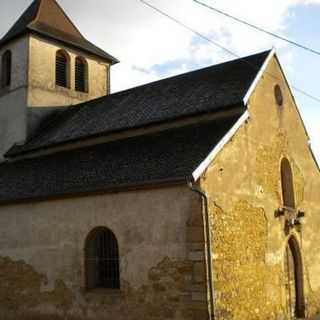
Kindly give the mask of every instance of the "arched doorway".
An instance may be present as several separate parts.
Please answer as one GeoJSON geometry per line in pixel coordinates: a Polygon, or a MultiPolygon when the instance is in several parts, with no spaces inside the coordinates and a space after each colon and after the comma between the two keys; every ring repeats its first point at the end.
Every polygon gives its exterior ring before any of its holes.
{"type": "Polygon", "coordinates": [[[304,290],[303,283],[303,267],[301,254],[300,249],[298,243],[294,237],[291,237],[288,242],[286,249],[285,256],[285,279],[286,287],[287,309],[291,319],[300,318],[304,318],[305,314],[304,290]]]}

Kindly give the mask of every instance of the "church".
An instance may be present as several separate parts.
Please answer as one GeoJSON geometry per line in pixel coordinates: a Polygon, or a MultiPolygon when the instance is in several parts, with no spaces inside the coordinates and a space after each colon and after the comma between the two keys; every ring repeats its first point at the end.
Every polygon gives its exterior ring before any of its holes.
{"type": "Polygon", "coordinates": [[[0,320],[142,320],[268,320],[310,319],[320,313],[320,169],[310,147],[310,139],[275,51],[270,50],[116,93],[110,94],[110,70],[119,60],[86,39],[55,0],[34,0],[0,42],[0,320]]]}

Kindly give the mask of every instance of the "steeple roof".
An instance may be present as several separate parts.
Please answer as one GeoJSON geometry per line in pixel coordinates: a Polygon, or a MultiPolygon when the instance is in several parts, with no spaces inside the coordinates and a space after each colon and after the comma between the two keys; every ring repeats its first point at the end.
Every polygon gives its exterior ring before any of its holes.
{"type": "Polygon", "coordinates": [[[63,10],[59,5],[56,0],[34,0],[22,15],[0,41],[0,46],[4,45],[18,37],[30,33],[34,33],[47,38],[52,39],[88,52],[112,63],[113,64],[118,62],[118,60],[93,44],[84,38],[84,37],[72,22],[63,10]]]}

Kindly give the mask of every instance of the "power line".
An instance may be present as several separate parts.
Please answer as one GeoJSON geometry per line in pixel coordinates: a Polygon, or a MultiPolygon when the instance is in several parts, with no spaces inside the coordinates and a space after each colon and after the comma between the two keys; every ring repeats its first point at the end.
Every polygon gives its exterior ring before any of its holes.
{"type": "Polygon", "coordinates": [[[137,0],[143,3],[145,5],[149,7],[178,24],[189,31],[193,33],[204,40],[208,41],[216,47],[218,47],[223,50],[229,53],[229,54],[238,58],[240,58],[240,57],[231,51],[214,41],[210,38],[193,29],[177,19],[173,17],[161,10],[147,2],[143,0],[137,0]]]}
{"type": "Polygon", "coordinates": [[[250,27],[254,29],[281,40],[286,42],[299,48],[307,51],[320,56],[320,51],[311,48],[289,39],[262,28],[246,21],[231,15],[218,9],[207,4],[197,0],[192,0],[196,3],[220,14],[233,20],[250,27]]]}
{"type": "MultiPolygon", "coordinates": [[[[214,46],[219,48],[225,51],[232,56],[237,58],[241,58],[242,57],[227,48],[218,43],[214,41],[210,38],[204,35],[198,31],[190,27],[184,23],[173,17],[167,13],[158,8],[144,0],[137,0],[139,1],[150,8],[174,22],[191,32],[197,36],[207,41],[214,46]]],[[[292,85],[291,84],[291,88],[303,95],[319,103],[320,103],[320,98],[314,96],[299,88],[292,85]]],[[[259,69],[246,60],[242,60],[246,63],[252,68],[256,70],[259,69]]],[[[278,80],[280,79],[276,76],[268,72],[265,73],[278,80]]]]}

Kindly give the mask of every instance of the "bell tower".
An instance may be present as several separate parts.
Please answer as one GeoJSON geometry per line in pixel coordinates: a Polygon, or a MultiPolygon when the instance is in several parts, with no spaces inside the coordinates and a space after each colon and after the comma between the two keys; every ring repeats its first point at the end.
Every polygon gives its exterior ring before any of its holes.
{"type": "Polygon", "coordinates": [[[0,41],[0,162],[5,153],[15,144],[23,144],[28,135],[28,121],[32,112],[42,110],[47,113],[59,107],[74,105],[106,95],[110,93],[110,67],[119,61],[90,42],[84,37],[55,0],[34,0],[22,15],[0,41]]]}

